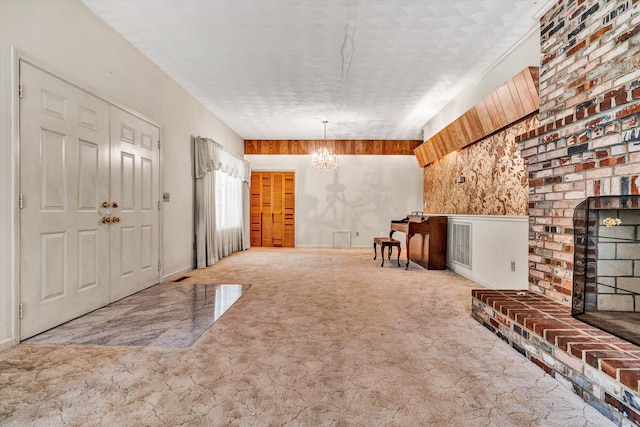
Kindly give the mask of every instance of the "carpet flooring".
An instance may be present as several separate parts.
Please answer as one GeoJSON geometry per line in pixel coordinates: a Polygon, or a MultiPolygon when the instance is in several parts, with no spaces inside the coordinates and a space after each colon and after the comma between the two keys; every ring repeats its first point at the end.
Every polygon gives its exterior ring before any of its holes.
{"type": "Polygon", "coordinates": [[[612,426],[601,414],[472,319],[470,315],[471,289],[481,287],[448,271],[428,271],[413,265],[407,271],[390,263],[382,268],[369,249],[270,249],[254,248],[225,258],[216,265],[186,274],[190,277],[171,286],[193,283],[252,285],[250,289],[189,347],[76,345],[21,345],[0,354],[0,426],[108,425],[113,426],[561,426],[612,426]]]}

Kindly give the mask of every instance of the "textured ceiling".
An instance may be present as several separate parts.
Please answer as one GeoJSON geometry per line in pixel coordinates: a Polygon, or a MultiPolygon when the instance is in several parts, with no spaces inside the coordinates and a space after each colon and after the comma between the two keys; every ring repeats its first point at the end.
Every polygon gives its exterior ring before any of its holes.
{"type": "Polygon", "coordinates": [[[421,128],[432,116],[526,34],[538,22],[534,17],[544,2],[536,0],[82,0],[86,5],[168,74],[244,139],[322,139],[323,133],[322,120],[328,120],[327,139],[421,139],[421,128]]]}

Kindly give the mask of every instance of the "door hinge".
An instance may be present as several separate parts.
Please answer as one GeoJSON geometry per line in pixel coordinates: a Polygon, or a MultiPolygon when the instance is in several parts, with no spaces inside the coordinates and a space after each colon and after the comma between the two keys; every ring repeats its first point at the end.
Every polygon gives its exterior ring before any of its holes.
{"type": "Polygon", "coordinates": [[[22,192],[20,192],[19,195],[19,209],[23,209],[24,205],[24,197],[22,192]]]}
{"type": "Polygon", "coordinates": [[[157,267],[159,273],[161,270],[161,263],[162,262],[158,261],[158,264],[157,267]]]}
{"type": "Polygon", "coordinates": [[[161,210],[161,203],[162,202],[158,201],[158,210],[161,210]]]}
{"type": "Polygon", "coordinates": [[[23,90],[23,84],[21,83],[19,83],[19,98],[22,99],[24,95],[23,90]]]}
{"type": "Polygon", "coordinates": [[[160,146],[161,146],[160,140],[158,140],[158,150],[160,150],[160,146]]]}
{"type": "Polygon", "coordinates": [[[19,305],[19,319],[23,319],[23,305],[21,302],[19,305]]]}

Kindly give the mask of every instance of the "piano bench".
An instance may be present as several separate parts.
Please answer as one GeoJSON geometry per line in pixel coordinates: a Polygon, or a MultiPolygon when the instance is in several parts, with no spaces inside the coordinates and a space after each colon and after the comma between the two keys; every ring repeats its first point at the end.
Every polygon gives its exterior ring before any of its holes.
{"type": "Polygon", "coordinates": [[[378,259],[377,258],[377,245],[381,245],[381,256],[382,260],[381,267],[385,266],[384,265],[384,251],[385,247],[388,248],[388,259],[390,260],[391,258],[393,247],[397,247],[398,251],[397,260],[398,265],[400,268],[400,260],[401,248],[400,241],[387,237],[375,237],[373,242],[374,254],[374,260],[378,259]]]}

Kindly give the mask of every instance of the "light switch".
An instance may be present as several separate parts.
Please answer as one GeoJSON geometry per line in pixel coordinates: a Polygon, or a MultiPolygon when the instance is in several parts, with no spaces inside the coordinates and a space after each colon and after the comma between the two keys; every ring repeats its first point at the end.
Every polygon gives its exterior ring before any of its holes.
{"type": "Polygon", "coordinates": [[[164,192],[163,195],[163,202],[169,202],[170,200],[170,193],[166,192],[164,192]]]}

